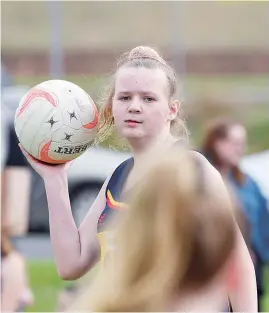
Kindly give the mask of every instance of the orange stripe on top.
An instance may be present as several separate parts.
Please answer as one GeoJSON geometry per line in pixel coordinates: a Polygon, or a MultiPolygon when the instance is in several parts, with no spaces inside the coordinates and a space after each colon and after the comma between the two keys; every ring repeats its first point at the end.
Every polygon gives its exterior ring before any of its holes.
{"type": "Polygon", "coordinates": [[[117,200],[114,200],[112,195],[109,189],[107,192],[107,203],[109,207],[109,208],[113,209],[118,210],[126,209],[127,207],[127,205],[125,203],[116,201],[117,200]]]}
{"type": "MultiPolygon", "coordinates": [[[[50,142],[45,143],[41,149],[41,151],[39,153],[39,159],[44,162],[52,164],[58,164],[65,163],[68,161],[66,160],[56,160],[52,158],[49,156],[49,152],[50,146],[52,141],[48,141],[50,142]]],[[[42,143],[43,145],[43,142],[42,143]]]]}
{"type": "Polygon", "coordinates": [[[93,102],[94,117],[92,121],[87,124],[83,125],[83,128],[88,129],[92,129],[96,127],[99,121],[99,114],[96,107],[94,103],[93,102]]]}
{"type": "Polygon", "coordinates": [[[46,90],[36,88],[32,88],[28,93],[26,98],[18,111],[17,116],[18,117],[21,115],[34,99],[38,98],[42,98],[48,101],[52,106],[56,107],[57,105],[56,97],[51,93],[53,92],[44,91],[46,90]]]}

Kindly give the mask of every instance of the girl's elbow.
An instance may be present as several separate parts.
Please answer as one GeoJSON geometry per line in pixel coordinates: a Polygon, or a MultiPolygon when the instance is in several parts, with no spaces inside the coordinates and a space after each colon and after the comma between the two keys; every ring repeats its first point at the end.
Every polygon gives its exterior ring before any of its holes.
{"type": "Polygon", "coordinates": [[[57,272],[59,277],[63,280],[67,281],[71,281],[79,279],[83,274],[79,269],[75,268],[63,268],[59,267],[58,269],[57,267],[57,272]]]}

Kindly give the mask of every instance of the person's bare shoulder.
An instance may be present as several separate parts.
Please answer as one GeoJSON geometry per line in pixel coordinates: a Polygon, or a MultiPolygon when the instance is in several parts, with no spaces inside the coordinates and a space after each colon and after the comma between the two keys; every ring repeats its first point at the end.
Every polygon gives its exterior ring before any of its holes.
{"type": "Polygon", "coordinates": [[[209,178],[215,178],[222,181],[222,178],[220,174],[216,168],[212,166],[212,164],[200,153],[196,151],[190,151],[191,155],[193,155],[196,160],[198,161],[199,165],[201,165],[203,171],[206,171],[206,174],[212,177],[209,178]]]}
{"type": "Polygon", "coordinates": [[[227,196],[230,200],[230,195],[227,188],[226,184],[223,179],[221,175],[217,169],[200,153],[195,151],[191,151],[191,153],[198,162],[200,167],[201,167],[201,174],[205,184],[209,192],[211,192],[218,193],[220,197],[223,197],[223,199],[227,200],[227,196]]]}

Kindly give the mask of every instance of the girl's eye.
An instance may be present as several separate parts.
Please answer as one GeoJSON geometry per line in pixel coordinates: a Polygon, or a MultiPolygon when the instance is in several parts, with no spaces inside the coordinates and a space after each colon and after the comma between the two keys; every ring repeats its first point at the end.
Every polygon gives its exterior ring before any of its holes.
{"type": "Polygon", "coordinates": [[[129,101],[131,99],[130,96],[122,96],[124,97],[120,97],[119,100],[124,101],[129,101]]]}
{"type": "Polygon", "coordinates": [[[155,99],[151,97],[144,97],[144,101],[148,102],[152,102],[156,100],[155,99]]]}

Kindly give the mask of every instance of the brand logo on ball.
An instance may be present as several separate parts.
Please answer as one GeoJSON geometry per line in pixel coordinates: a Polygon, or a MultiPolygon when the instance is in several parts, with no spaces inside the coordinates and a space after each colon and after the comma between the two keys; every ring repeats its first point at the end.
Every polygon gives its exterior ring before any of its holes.
{"type": "Polygon", "coordinates": [[[83,145],[71,146],[58,146],[54,151],[55,153],[62,154],[75,154],[80,153],[85,151],[92,145],[93,141],[93,140],[88,143],[83,145]]]}

